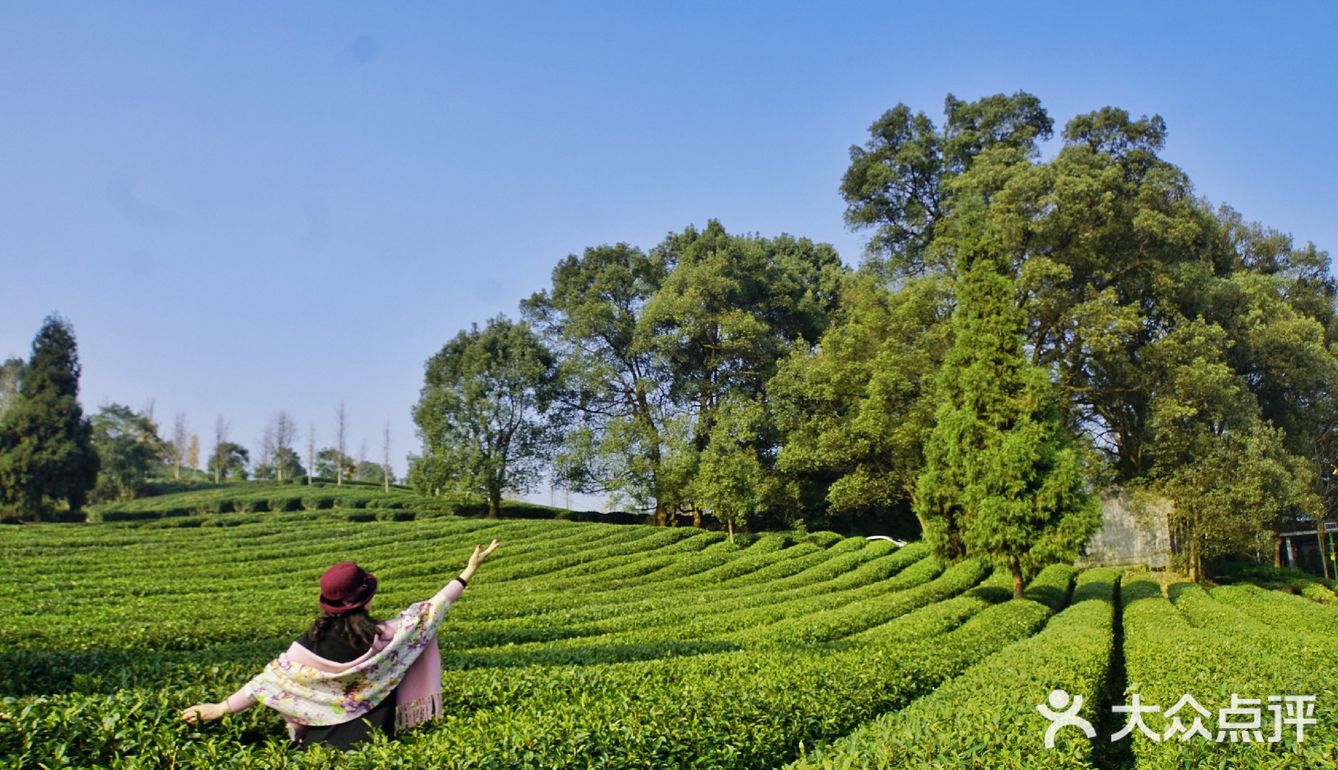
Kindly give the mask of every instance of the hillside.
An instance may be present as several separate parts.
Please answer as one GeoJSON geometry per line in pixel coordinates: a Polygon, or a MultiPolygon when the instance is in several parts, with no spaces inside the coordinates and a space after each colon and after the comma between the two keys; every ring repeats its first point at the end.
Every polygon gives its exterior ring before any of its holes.
{"type": "Polygon", "coordinates": [[[731,546],[721,532],[555,521],[486,520],[414,511],[414,519],[350,521],[353,509],[176,516],[151,522],[0,527],[0,556],[15,579],[0,584],[0,617],[22,621],[0,623],[0,753],[9,767],[67,766],[263,768],[325,766],[324,753],[288,749],[279,717],[260,707],[196,729],[176,720],[181,707],[226,697],[305,629],[315,611],[316,579],[333,560],[354,559],[377,574],[381,588],[371,610],[383,617],[433,593],[461,569],[473,544],[496,536],[503,544],[448,615],[441,634],[446,718],[399,737],[328,759],[336,767],[724,768],[825,767],[1105,767],[1135,760],[1143,768],[1222,761],[1236,767],[1316,766],[1333,759],[1336,717],[1322,706],[1301,743],[1243,744],[1125,739],[1123,757],[1097,753],[1077,729],[1060,730],[1056,749],[1041,746],[1047,723],[1034,709],[1057,687],[1086,697],[1081,714],[1107,730],[1097,712],[1136,682],[1147,702],[1167,708],[1185,691],[1213,710],[1232,697],[1334,693],[1338,610],[1305,599],[1242,585],[1206,590],[1179,583],[1166,595],[1150,574],[1050,566],[1030,583],[1026,600],[1008,601],[1007,578],[974,561],[940,565],[920,542],[901,547],[828,533],[752,535],[731,546]],[[171,526],[194,518],[233,526],[171,526]]]}

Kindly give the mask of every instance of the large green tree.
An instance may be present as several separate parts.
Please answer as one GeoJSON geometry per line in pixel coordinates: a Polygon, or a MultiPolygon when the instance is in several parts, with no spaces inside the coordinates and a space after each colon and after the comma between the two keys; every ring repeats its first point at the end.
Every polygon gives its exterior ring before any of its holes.
{"type": "Polygon", "coordinates": [[[416,460],[433,473],[411,473],[411,478],[428,489],[450,488],[484,497],[490,517],[499,514],[503,492],[528,490],[541,478],[543,465],[549,458],[561,425],[547,418],[559,385],[556,359],[526,324],[500,316],[489,321],[482,330],[475,325],[457,335],[427,362],[424,387],[413,414],[424,444],[424,455],[416,460]]]}
{"type": "Polygon", "coordinates": [[[607,495],[653,512],[657,522],[663,526],[677,503],[665,457],[670,439],[667,423],[672,416],[666,370],[637,328],[646,305],[672,267],[661,252],[646,253],[626,244],[587,248],[581,256],[570,255],[554,268],[551,289],[537,293],[522,304],[522,311],[559,357],[564,389],[557,402],[575,421],[556,454],[555,480],[577,491],[607,495]]]}
{"type": "Polygon", "coordinates": [[[127,406],[115,403],[102,406],[91,419],[93,444],[98,454],[100,465],[96,495],[105,499],[129,499],[139,494],[150,473],[164,458],[168,448],[158,434],[157,426],[147,414],[136,412],[127,406]]]}
{"type": "MultiPolygon", "coordinates": [[[[691,440],[683,449],[698,456],[708,448],[719,407],[728,398],[745,398],[765,405],[765,386],[775,373],[780,360],[793,346],[812,347],[828,325],[847,274],[832,246],[783,235],[773,239],[731,235],[714,219],[701,231],[691,227],[670,236],[657,248],[674,267],[645,308],[636,332],[662,363],[674,412],[691,420],[691,440]]],[[[781,436],[765,408],[756,441],[762,456],[773,457],[781,436]]],[[[701,507],[691,499],[691,487],[680,492],[695,520],[700,521],[701,507]]],[[[679,459],[680,466],[696,466],[697,457],[679,459]]],[[[777,512],[780,517],[794,516],[792,512],[777,512]]]]}
{"type": "Polygon", "coordinates": [[[1196,580],[1205,577],[1205,563],[1213,558],[1236,554],[1272,551],[1270,539],[1275,523],[1288,512],[1316,513],[1318,506],[1312,471],[1301,458],[1286,451],[1283,432],[1263,419],[1257,398],[1226,359],[1228,333],[1221,326],[1197,319],[1176,329],[1158,348],[1156,358],[1148,364],[1161,373],[1150,421],[1155,439],[1150,450],[1152,466],[1145,483],[1173,499],[1170,522],[1177,565],[1196,580]]]}
{"type": "Polygon", "coordinates": [[[926,449],[926,464],[918,480],[915,506],[927,541],[941,558],[976,557],[986,559],[1011,572],[1015,598],[1021,598],[1025,578],[1050,560],[1073,560],[1099,524],[1098,500],[1090,493],[1080,456],[1063,424],[1054,389],[1045,370],[1030,363],[1023,350],[1024,315],[1018,307],[997,238],[982,224],[984,217],[968,202],[959,202],[953,225],[958,264],[957,304],[953,314],[954,341],[939,376],[940,407],[926,449]]]}
{"type": "Polygon", "coordinates": [[[973,167],[978,157],[990,150],[1003,149],[995,158],[1034,158],[1038,140],[1050,138],[1054,124],[1035,96],[1021,91],[1011,95],[998,94],[967,103],[949,94],[944,105],[945,121],[941,128],[922,112],[914,114],[908,106],[899,103],[871,125],[867,144],[850,148],[851,162],[842,180],[841,192],[847,204],[846,221],[854,228],[872,230],[870,249],[887,260],[890,272],[896,277],[951,272],[950,253],[932,247],[951,202],[953,180],[973,167]]]}
{"type": "MultiPolygon", "coordinates": [[[[1274,428],[1288,459],[1257,456],[1261,475],[1274,459],[1287,469],[1309,464],[1310,492],[1290,499],[1304,501],[1325,490],[1322,453],[1333,444],[1333,393],[1338,392],[1334,347],[1335,284],[1325,252],[1244,220],[1229,208],[1212,209],[1197,196],[1186,174],[1160,157],[1167,126],[1158,116],[1136,118],[1109,106],[1069,120],[1055,158],[1039,161],[1033,139],[1048,134],[1047,120],[1031,98],[1018,93],[965,104],[950,98],[944,129],[900,106],[874,126],[870,144],[854,151],[844,187],[851,225],[872,229],[871,250],[893,289],[921,275],[953,276],[960,255],[946,230],[962,200],[983,200],[988,226],[995,232],[1026,321],[1026,349],[1033,362],[1053,373],[1064,424],[1109,460],[1102,469],[1092,469],[1095,482],[1142,485],[1157,482],[1174,503],[1192,504],[1190,485],[1169,483],[1165,447],[1193,441],[1208,420],[1165,420],[1182,398],[1171,362],[1183,351],[1182,334],[1198,323],[1217,331],[1193,336],[1205,366],[1223,365],[1248,401],[1259,431],[1234,429],[1225,445],[1259,447],[1265,432],[1274,428]],[[961,115],[989,116],[977,125],[995,125],[994,131],[957,130],[961,115]],[[949,150],[951,136],[984,138],[965,142],[966,152],[949,150]]],[[[1312,517],[1309,504],[1296,503],[1262,530],[1257,519],[1251,526],[1258,535],[1312,517]]],[[[1199,531],[1210,538],[1235,526],[1220,522],[1199,531]]],[[[1242,539],[1223,536],[1222,548],[1244,548],[1242,539]]]]}
{"type": "Polygon", "coordinates": [[[719,406],[709,442],[700,454],[691,489],[694,499],[703,510],[726,527],[731,544],[736,529],[746,526],[751,518],[764,510],[769,497],[773,497],[777,477],[767,474],[764,459],[759,456],[759,440],[764,435],[766,422],[764,407],[758,401],[736,394],[727,397],[719,406]]]}
{"type": "Polygon", "coordinates": [[[756,440],[758,456],[770,476],[779,437],[765,409],[765,384],[792,343],[810,347],[827,326],[845,271],[832,247],[786,236],[767,238],[731,235],[713,220],[702,230],[690,227],[667,238],[647,254],[624,244],[587,249],[582,257],[570,256],[555,269],[552,289],[533,296],[523,309],[559,353],[568,388],[560,401],[578,421],[566,437],[557,459],[560,480],[583,491],[608,493],[654,512],[657,523],[671,523],[676,513],[691,512],[698,522],[703,509],[693,497],[701,456],[709,444],[719,403],[735,395],[757,402],[764,416],[756,440]]]}
{"type": "Polygon", "coordinates": [[[30,357],[24,369],[18,394],[0,422],[0,489],[6,500],[17,505],[22,516],[37,519],[52,501],[67,500],[72,513],[80,510],[96,482],[99,459],[91,441],[92,429],[78,402],[79,363],[73,330],[64,319],[54,315],[48,317],[34,339],[30,357]]]}
{"type": "Polygon", "coordinates": [[[863,270],[845,286],[834,319],[815,347],[795,346],[767,386],[768,405],[784,438],[776,464],[781,471],[799,481],[808,523],[828,524],[841,519],[874,523],[883,531],[913,538],[919,529],[909,512],[917,478],[923,466],[923,446],[932,427],[937,401],[933,382],[951,342],[951,281],[932,276],[909,279],[896,291],[889,290],[875,271],[863,270]]]}

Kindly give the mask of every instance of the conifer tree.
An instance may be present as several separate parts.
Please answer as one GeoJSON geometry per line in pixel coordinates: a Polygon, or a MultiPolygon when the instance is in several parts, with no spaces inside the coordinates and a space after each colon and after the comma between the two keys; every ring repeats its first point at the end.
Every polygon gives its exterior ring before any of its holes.
{"type": "Polygon", "coordinates": [[[958,251],[958,302],[953,315],[954,342],[940,375],[941,404],[926,450],[926,465],[917,482],[915,508],[927,540],[941,558],[979,557],[1011,573],[1015,598],[1022,598],[1024,579],[1048,561],[1073,560],[1100,522],[1096,498],[1086,490],[1080,458],[1063,426],[1054,390],[1045,370],[1030,364],[1022,351],[1025,316],[1016,304],[1013,283],[1004,273],[1004,263],[978,215],[979,208],[966,205],[954,225],[958,251]]]}
{"type": "Polygon", "coordinates": [[[39,518],[47,502],[67,499],[72,512],[79,512],[96,482],[99,461],[91,440],[92,430],[77,401],[80,371],[74,334],[68,323],[57,315],[47,317],[33,342],[31,356],[24,370],[18,394],[0,422],[0,490],[6,501],[16,504],[24,518],[39,518]]]}

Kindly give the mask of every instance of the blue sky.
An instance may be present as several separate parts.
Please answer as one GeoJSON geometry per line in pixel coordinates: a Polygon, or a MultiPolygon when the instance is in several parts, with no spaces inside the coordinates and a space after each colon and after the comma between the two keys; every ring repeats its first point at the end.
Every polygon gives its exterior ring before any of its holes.
{"type": "Polygon", "coordinates": [[[1170,130],[1165,156],[1188,171],[1200,195],[1328,251],[1338,247],[1334,189],[1338,116],[1338,4],[1186,2],[1161,4],[931,3],[88,3],[7,3],[0,30],[0,319],[0,356],[25,355],[42,318],[55,309],[72,321],[80,344],[86,410],[113,400],[139,407],[152,400],[164,430],[181,411],[208,447],[217,415],[229,420],[233,440],[255,446],[269,417],[283,408],[331,444],[335,407],[347,402],[355,453],[362,439],[379,459],[382,426],[389,422],[396,466],[418,446],[410,416],[426,359],[461,329],[502,312],[515,317],[517,301],[547,285],[554,263],[591,245],[624,241],[648,248],[673,231],[717,217],[731,232],[790,233],[834,244],[848,263],[858,262],[865,236],[845,229],[838,187],[850,144],[863,144],[869,123],[899,101],[939,119],[947,92],[965,99],[1022,89],[1038,95],[1057,124],[1106,104],[1164,117],[1170,130]]]}

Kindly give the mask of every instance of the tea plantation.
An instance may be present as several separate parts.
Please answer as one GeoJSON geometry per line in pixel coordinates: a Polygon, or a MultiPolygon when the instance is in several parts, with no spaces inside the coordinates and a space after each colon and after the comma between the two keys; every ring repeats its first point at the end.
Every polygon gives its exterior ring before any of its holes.
{"type": "MultiPolygon", "coordinates": [[[[400,508],[350,508],[338,499],[310,510],[212,513],[134,522],[0,527],[0,764],[5,767],[248,768],[317,767],[441,768],[1338,767],[1338,607],[1254,586],[1163,585],[1149,573],[1051,566],[1034,578],[1023,601],[1010,600],[1009,579],[976,562],[940,565],[919,542],[902,547],[829,533],[746,536],[732,546],[720,532],[551,520],[489,520],[400,508]],[[441,632],[446,718],[345,754],[290,749],[279,716],[259,707],[195,728],[177,720],[181,707],[228,696],[303,631],[314,613],[318,575],[333,561],[352,558],[378,574],[381,589],[371,609],[383,617],[433,593],[461,569],[472,545],[496,537],[503,543],[450,612],[441,632]],[[1210,713],[1203,726],[1216,739],[1218,711],[1237,697],[1315,696],[1313,719],[1298,742],[1290,722],[1272,743],[1273,713],[1261,704],[1263,742],[1172,738],[1154,741],[1141,729],[1113,744],[1108,737],[1125,724],[1111,709],[1135,694],[1165,711],[1188,693],[1210,713]],[[1074,726],[1056,730],[1054,748],[1043,746],[1049,721],[1036,711],[1056,688],[1085,698],[1078,715],[1094,725],[1096,739],[1074,726]]],[[[1157,712],[1144,718],[1151,732],[1163,735],[1173,722],[1157,712]]],[[[1196,714],[1186,707],[1177,716],[1187,727],[1196,714]]]]}

